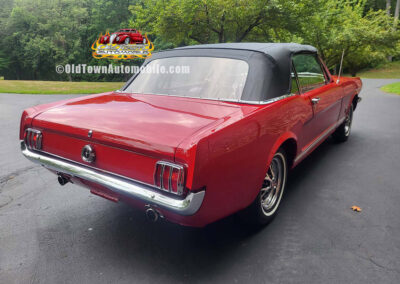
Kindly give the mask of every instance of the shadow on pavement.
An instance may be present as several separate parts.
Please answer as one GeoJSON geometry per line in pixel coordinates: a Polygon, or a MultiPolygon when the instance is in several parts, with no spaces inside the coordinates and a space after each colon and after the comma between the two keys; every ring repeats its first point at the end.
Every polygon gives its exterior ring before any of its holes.
{"type": "MultiPolygon", "coordinates": [[[[251,241],[256,235],[267,239],[272,225],[276,231],[278,225],[274,224],[280,220],[276,220],[265,228],[252,228],[240,222],[235,215],[231,216],[200,229],[184,227],[166,222],[151,223],[146,220],[143,212],[135,210],[124,204],[110,209],[106,215],[112,216],[113,221],[102,225],[97,232],[98,236],[92,246],[103,250],[104,258],[117,257],[119,261],[128,266],[135,266],[148,273],[153,273],[157,272],[175,276],[179,282],[187,277],[206,280],[208,275],[219,274],[223,267],[238,262],[236,250],[240,250],[241,254],[246,253],[246,246],[255,247],[260,245],[251,245],[251,241]]],[[[290,201],[302,189],[298,187],[302,180],[309,178],[313,171],[335,145],[329,138],[296,168],[291,172],[284,203],[280,213],[285,215],[285,207],[290,206],[290,201]]]]}

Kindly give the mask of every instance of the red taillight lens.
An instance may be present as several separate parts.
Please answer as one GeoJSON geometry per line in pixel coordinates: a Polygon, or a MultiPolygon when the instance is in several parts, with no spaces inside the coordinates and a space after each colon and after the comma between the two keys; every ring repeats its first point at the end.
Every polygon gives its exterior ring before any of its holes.
{"type": "Polygon", "coordinates": [[[29,149],[39,150],[42,149],[42,133],[38,130],[30,128],[29,128],[25,130],[24,137],[24,141],[26,145],[29,149]]]}
{"type": "Polygon", "coordinates": [[[162,190],[178,195],[184,195],[184,170],[183,166],[177,165],[171,163],[165,162],[158,162],[156,165],[154,181],[156,186],[162,190]]]}
{"type": "Polygon", "coordinates": [[[170,177],[171,167],[167,166],[165,166],[162,175],[162,185],[163,189],[164,189],[169,191],[170,187],[170,177]]]}
{"type": "Polygon", "coordinates": [[[160,188],[161,186],[161,179],[162,175],[161,170],[162,172],[162,167],[156,166],[155,174],[154,178],[155,182],[155,185],[160,188]]]}
{"type": "Polygon", "coordinates": [[[171,192],[175,193],[176,195],[178,191],[179,170],[174,168],[172,172],[171,179],[171,192]]]}

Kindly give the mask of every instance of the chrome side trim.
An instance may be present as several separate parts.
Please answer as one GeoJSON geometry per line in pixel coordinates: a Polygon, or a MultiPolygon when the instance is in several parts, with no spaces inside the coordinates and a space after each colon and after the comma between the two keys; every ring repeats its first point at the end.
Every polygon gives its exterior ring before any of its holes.
{"type": "Polygon", "coordinates": [[[21,150],[23,155],[28,159],[49,169],[83,179],[103,186],[117,193],[122,194],[128,197],[152,204],[181,215],[187,216],[195,214],[200,208],[204,199],[205,191],[194,192],[189,192],[185,199],[176,199],[157,192],[157,188],[124,178],[123,177],[101,172],[70,161],[52,157],[45,154],[34,152],[28,149],[23,141],[21,141],[21,150]]]}
{"type": "Polygon", "coordinates": [[[122,91],[117,92],[119,93],[126,94],[135,94],[144,95],[149,94],[147,95],[167,96],[174,97],[198,99],[215,101],[228,102],[240,103],[244,104],[259,105],[265,105],[284,99],[292,96],[296,96],[296,94],[288,94],[284,95],[274,98],[263,101],[252,101],[237,99],[223,99],[217,98],[219,99],[211,98],[195,97],[172,95],[165,94],[145,93],[146,94],[138,93],[134,93],[122,91]]]}
{"type": "Polygon", "coordinates": [[[327,129],[317,138],[302,152],[295,158],[294,163],[296,163],[300,160],[306,155],[307,155],[309,151],[310,151],[320,142],[328,137],[334,129],[338,127],[344,120],[343,118],[336,123],[331,126],[327,129]]]}

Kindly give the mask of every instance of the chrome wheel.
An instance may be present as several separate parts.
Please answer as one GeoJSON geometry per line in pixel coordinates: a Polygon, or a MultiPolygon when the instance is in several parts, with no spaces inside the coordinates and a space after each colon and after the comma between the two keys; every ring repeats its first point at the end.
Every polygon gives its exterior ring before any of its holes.
{"type": "Polygon", "coordinates": [[[284,189],[285,185],[287,168],[286,167],[286,160],[282,153],[278,152],[274,156],[268,169],[262,186],[260,195],[262,212],[267,216],[271,216],[275,212],[279,205],[284,189]]]}
{"type": "Polygon", "coordinates": [[[351,127],[352,123],[353,114],[353,110],[352,105],[349,110],[349,112],[346,117],[344,125],[344,132],[345,136],[349,136],[350,134],[351,127]]]}

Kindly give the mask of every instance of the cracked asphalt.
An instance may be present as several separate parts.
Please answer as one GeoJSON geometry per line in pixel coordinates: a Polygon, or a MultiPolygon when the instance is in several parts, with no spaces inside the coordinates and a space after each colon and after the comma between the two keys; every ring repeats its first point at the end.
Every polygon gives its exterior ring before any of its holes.
{"type": "Polygon", "coordinates": [[[19,118],[23,108],[74,96],[0,94],[0,122],[2,142],[0,148],[0,283],[198,283],[202,282],[221,283],[359,283],[400,283],[400,96],[382,93],[378,87],[397,80],[364,80],[363,100],[355,112],[352,133],[348,142],[336,145],[329,139],[291,173],[280,212],[272,223],[261,230],[253,230],[240,223],[234,215],[202,229],[191,229],[164,222],[154,224],[147,222],[143,214],[123,204],[115,204],[74,185],[59,186],[54,175],[24,159],[20,153],[18,139],[19,118]],[[361,206],[362,212],[354,212],[349,208],[354,205],[361,206]]]}

